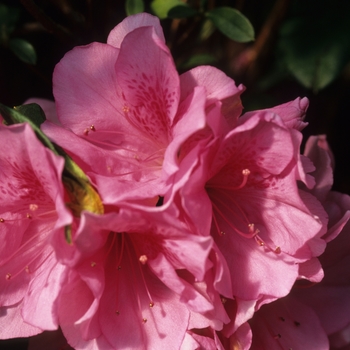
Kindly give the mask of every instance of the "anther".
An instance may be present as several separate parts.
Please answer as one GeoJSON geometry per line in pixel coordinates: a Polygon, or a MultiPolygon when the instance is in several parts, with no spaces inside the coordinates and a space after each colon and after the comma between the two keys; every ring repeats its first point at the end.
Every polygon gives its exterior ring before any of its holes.
{"type": "Polygon", "coordinates": [[[128,108],[130,107],[124,106],[123,106],[122,110],[124,111],[122,112],[128,113],[130,109],[128,108]]]}
{"type": "Polygon", "coordinates": [[[7,273],[5,277],[7,279],[5,280],[10,280],[12,276],[11,273],[7,273]]]}
{"type": "Polygon", "coordinates": [[[120,265],[116,268],[119,270],[121,270],[122,267],[120,265]]]}
{"type": "Polygon", "coordinates": [[[96,262],[92,261],[91,263],[91,267],[95,267],[96,266],[96,262]]]}
{"type": "Polygon", "coordinates": [[[33,217],[28,213],[27,212],[26,216],[29,220],[30,219],[33,217]]]}
{"type": "Polygon", "coordinates": [[[29,208],[31,211],[36,211],[38,209],[38,205],[36,204],[31,204],[30,203],[29,208]]]}
{"type": "Polygon", "coordinates": [[[144,265],[145,265],[148,259],[146,255],[142,255],[139,257],[139,261],[144,265]]]}
{"type": "Polygon", "coordinates": [[[265,246],[265,243],[258,237],[256,236],[254,237],[259,246],[265,246]]]}
{"type": "Polygon", "coordinates": [[[276,340],[281,338],[281,336],[282,335],[278,334],[274,336],[274,340],[275,338],[276,340]]]}
{"type": "Polygon", "coordinates": [[[255,229],[255,227],[254,223],[250,223],[252,224],[248,224],[248,228],[250,233],[254,233],[255,235],[259,233],[260,231],[259,229],[255,229]]]}
{"type": "Polygon", "coordinates": [[[278,246],[277,246],[274,251],[276,254],[280,254],[281,252],[281,248],[278,246]]]}
{"type": "Polygon", "coordinates": [[[224,304],[227,302],[227,299],[223,297],[221,297],[221,301],[223,305],[224,304]]]}
{"type": "Polygon", "coordinates": [[[6,221],[2,218],[0,218],[0,223],[4,223],[6,221]]]}
{"type": "Polygon", "coordinates": [[[93,124],[90,126],[90,130],[95,131],[96,131],[96,130],[93,124]]]}
{"type": "Polygon", "coordinates": [[[117,313],[115,314],[119,316],[120,314],[119,310],[118,309],[115,313],[117,313]]]}
{"type": "Polygon", "coordinates": [[[146,323],[147,321],[146,317],[145,319],[144,317],[142,320],[143,323],[146,323]]]}
{"type": "Polygon", "coordinates": [[[83,134],[87,136],[89,133],[89,129],[87,128],[86,128],[83,133],[85,133],[83,134]]]}
{"type": "Polygon", "coordinates": [[[242,188],[246,185],[248,178],[248,177],[250,174],[250,170],[248,169],[244,169],[242,172],[243,178],[242,182],[238,187],[232,188],[235,190],[241,189],[242,188]]]}
{"type": "Polygon", "coordinates": [[[154,304],[154,302],[152,300],[149,304],[150,308],[153,308],[154,304]]]}
{"type": "Polygon", "coordinates": [[[25,268],[25,272],[29,274],[30,273],[29,266],[26,266],[25,268]]]}

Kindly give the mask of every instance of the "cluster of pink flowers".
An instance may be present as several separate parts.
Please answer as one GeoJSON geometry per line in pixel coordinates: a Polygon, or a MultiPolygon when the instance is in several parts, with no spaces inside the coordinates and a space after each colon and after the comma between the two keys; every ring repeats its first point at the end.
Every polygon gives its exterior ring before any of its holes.
{"type": "MultiPolygon", "coordinates": [[[[269,109],[242,114],[241,94],[244,89],[216,68],[203,65],[179,76],[164,38],[158,19],[148,14],[140,14],[127,18],[110,32],[107,44],[95,43],[69,51],[55,69],[53,79],[55,103],[36,99],[45,111],[47,119],[41,128],[51,141],[60,146],[85,173],[98,194],[87,206],[71,202],[77,188],[61,181],[65,163],[62,157],[54,154],[40,142],[27,123],[0,127],[1,139],[0,170],[1,174],[0,229],[0,338],[29,337],[48,331],[60,330],[71,348],[84,350],[133,349],[255,349],[298,349],[319,350],[346,346],[350,341],[350,228],[347,224],[350,214],[350,197],[331,191],[333,179],[333,159],[324,136],[312,137],[307,142],[304,155],[299,154],[308,100],[303,98],[269,109]],[[69,240],[65,234],[68,226],[71,231],[69,240]],[[97,212],[86,209],[95,205],[97,212]]],[[[32,338],[38,344],[51,337],[32,338]]]]}

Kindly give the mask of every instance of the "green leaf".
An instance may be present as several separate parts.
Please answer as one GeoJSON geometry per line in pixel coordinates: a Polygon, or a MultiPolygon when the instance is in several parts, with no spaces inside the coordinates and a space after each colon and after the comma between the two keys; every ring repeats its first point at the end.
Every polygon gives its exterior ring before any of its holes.
{"type": "Polygon", "coordinates": [[[32,65],[36,64],[37,58],[37,56],[34,47],[27,41],[23,39],[17,38],[13,38],[15,39],[10,39],[9,44],[9,46],[11,50],[18,58],[24,62],[32,65]]]}
{"type": "Polygon", "coordinates": [[[291,74],[304,86],[311,89],[316,92],[330,84],[338,75],[350,58],[350,42],[349,38],[350,26],[347,16],[350,10],[350,6],[344,2],[342,6],[326,6],[318,12],[317,16],[305,16],[292,18],[282,26],[279,45],[281,56],[285,61],[287,67],[291,74]]]}
{"type": "Polygon", "coordinates": [[[33,121],[28,117],[20,112],[16,107],[12,109],[4,105],[0,104],[0,113],[8,125],[10,125],[20,123],[28,123],[32,128],[41,142],[53,152],[57,155],[58,153],[53,144],[47,137],[33,121]]]}
{"type": "Polygon", "coordinates": [[[180,0],[153,0],[151,4],[151,8],[155,15],[159,17],[160,19],[164,19],[168,17],[168,13],[173,7],[180,6],[187,6],[180,0]]]}
{"type": "Polygon", "coordinates": [[[135,14],[140,13],[144,11],[144,4],[143,0],[126,0],[125,8],[126,10],[126,14],[129,16],[135,14]]]}
{"type": "Polygon", "coordinates": [[[254,29],[252,25],[248,19],[240,12],[230,7],[218,7],[206,13],[207,17],[212,20],[216,27],[225,35],[231,39],[238,42],[248,42],[254,40],[254,29]]]}
{"type": "Polygon", "coordinates": [[[202,41],[204,41],[210,37],[213,33],[215,31],[215,27],[212,21],[208,19],[206,19],[203,23],[201,27],[199,35],[199,39],[202,41]]]}
{"type": "Polygon", "coordinates": [[[2,33],[3,31],[2,35],[7,35],[11,33],[14,29],[15,25],[19,18],[19,10],[18,8],[14,8],[8,7],[4,4],[0,4],[0,26],[2,33]]]}
{"type": "Polygon", "coordinates": [[[46,120],[45,114],[41,107],[37,104],[36,103],[33,103],[24,105],[17,106],[16,105],[15,110],[29,119],[38,127],[46,120]]]}
{"type": "Polygon", "coordinates": [[[190,7],[181,5],[177,5],[169,10],[166,17],[174,19],[177,18],[186,18],[194,16],[197,14],[197,11],[194,9],[190,7]]]}
{"type": "Polygon", "coordinates": [[[184,63],[179,67],[182,69],[189,69],[200,65],[204,65],[213,64],[215,61],[216,63],[216,59],[213,55],[207,54],[196,54],[191,57],[184,63]]]}

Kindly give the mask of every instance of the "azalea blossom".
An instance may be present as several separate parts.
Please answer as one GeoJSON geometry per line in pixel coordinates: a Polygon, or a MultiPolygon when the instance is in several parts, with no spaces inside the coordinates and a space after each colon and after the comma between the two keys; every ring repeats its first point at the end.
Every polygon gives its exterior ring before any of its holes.
{"type": "Polygon", "coordinates": [[[333,171],[334,163],[333,158],[324,135],[310,137],[306,144],[304,154],[312,160],[316,168],[312,173],[315,177],[316,183],[315,187],[311,190],[323,204],[329,215],[328,231],[323,237],[328,243],[326,250],[319,258],[322,264],[325,277],[320,283],[313,283],[302,281],[297,281],[290,294],[284,298],[262,307],[249,322],[252,328],[253,336],[253,342],[252,349],[278,348],[282,347],[291,348],[298,348],[301,343],[309,349],[329,349],[330,345],[337,347],[346,345],[349,341],[343,336],[342,332],[346,333],[349,322],[349,284],[346,277],[349,267],[347,260],[349,249],[349,226],[347,222],[350,217],[350,198],[346,195],[330,191],[333,183],[333,171]]]}
{"type": "Polygon", "coordinates": [[[56,156],[39,142],[31,129],[28,125],[23,124],[8,127],[0,126],[1,140],[0,170],[2,178],[0,212],[0,230],[2,244],[0,250],[1,299],[0,336],[3,339],[15,337],[25,337],[40,333],[43,329],[52,330],[58,328],[58,319],[54,307],[54,301],[60,291],[60,287],[64,276],[65,267],[57,261],[54,250],[51,243],[56,233],[64,235],[64,227],[72,223],[72,217],[64,204],[64,192],[61,178],[64,162],[63,158],[56,156]],[[42,305],[41,300],[46,300],[42,305]]]}
{"type": "MultiPolygon", "coordinates": [[[[202,84],[195,84],[192,76],[188,75],[184,82],[179,77],[169,50],[166,45],[161,27],[157,18],[146,13],[128,17],[111,31],[106,44],[94,43],[84,47],[78,47],[67,53],[55,69],[53,77],[53,88],[60,126],[46,122],[42,128],[49,137],[64,148],[87,173],[98,188],[104,203],[114,204],[123,200],[127,201],[162,196],[172,184],[171,177],[178,169],[179,165],[177,154],[184,141],[206,126],[206,108],[217,99],[227,99],[226,106],[238,99],[243,87],[237,88],[233,81],[216,69],[209,67],[202,68],[192,75],[216,77],[220,91],[213,89],[207,92],[205,80],[202,84]],[[188,88],[192,84],[196,85],[194,89],[188,88]]],[[[235,103],[237,109],[241,111],[241,103],[235,103]]],[[[55,117],[51,118],[49,113],[48,118],[55,123],[55,117]]]]}
{"type": "Polygon", "coordinates": [[[298,264],[322,253],[326,244],[319,238],[325,231],[326,215],[322,207],[315,198],[299,190],[297,184],[299,171],[298,152],[301,138],[294,137],[297,131],[286,126],[280,116],[270,111],[260,111],[242,117],[242,121],[223,138],[215,154],[210,150],[206,153],[202,153],[202,168],[188,178],[188,181],[180,192],[185,211],[192,219],[194,227],[203,227],[199,222],[203,212],[211,223],[211,232],[230,269],[232,287],[236,297],[246,300],[280,297],[287,294],[298,275],[298,264]],[[201,198],[200,206],[196,205],[197,198],[201,198]]]}
{"type": "Polygon", "coordinates": [[[3,338],[34,335],[46,330],[62,330],[54,334],[65,338],[74,349],[230,349],[272,349],[276,344],[293,348],[308,336],[307,348],[326,349],[330,333],[342,344],[348,320],[344,315],[334,328],[327,324],[326,311],[305,300],[312,294],[297,292],[298,283],[318,283],[331,264],[326,257],[318,260],[328,243],[338,235],[348,219],[347,204],[335,206],[336,197],[347,203],[347,199],[330,192],[332,180],[331,159],[325,145],[319,157],[314,145],[307,144],[305,155],[300,155],[301,131],[307,124],[303,121],[309,100],[299,98],[283,105],[242,114],[240,95],[244,89],[216,68],[205,66],[195,68],[179,76],[157,18],[146,13],[127,18],[112,30],[105,44],[97,43],[75,48],[66,54],[56,67],[53,78],[55,103],[32,98],[44,108],[48,119],[41,129],[72,158],[86,175],[101,202],[101,212],[93,213],[78,204],[68,202],[75,196],[73,184],[63,189],[62,181],[63,159],[46,150],[27,125],[1,127],[5,151],[0,158],[2,175],[7,185],[2,187],[4,198],[1,204],[0,231],[6,244],[0,251],[0,267],[6,283],[1,284],[1,309],[7,314],[0,318],[0,334],[3,338]],[[38,297],[46,299],[44,312],[38,311],[38,297]],[[8,321],[13,326],[11,331],[4,328],[8,321]],[[14,134],[22,136],[14,141],[14,134]]]}

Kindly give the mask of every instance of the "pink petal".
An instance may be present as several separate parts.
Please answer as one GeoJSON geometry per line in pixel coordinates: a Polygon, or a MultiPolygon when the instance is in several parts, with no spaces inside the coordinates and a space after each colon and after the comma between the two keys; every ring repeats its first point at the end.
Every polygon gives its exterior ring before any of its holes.
{"type": "Polygon", "coordinates": [[[124,39],[122,43],[119,56],[115,66],[118,88],[123,100],[126,118],[135,128],[154,140],[161,147],[168,143],[169,133],[169,128],[172,124],[178,107],[179,99],[179,78],[171,55],[167,47],[159,38],[156,34],[153,27],[137,28],[127,35],[124,39]],[[139,55],[142,51],[142,57],[139,55]]]}
{"type": "Polygon", "coordinates": [[[135,15],[127,17],[113,29],[109,34],[107,41],[108,44],[113,46],[119,49],[126,35],[136,29],[142,27],[150,27],[148,26],[154,27],[154,29],[159,38],[165,43],[165,39],[164,37],[163,30],[160,24],[159,18],[146,13],[140,13],[135,15]]]}
{"type": "MultiPolygon", "coordinates": [[[[270,108],[265,109],[261,111],[263,111],[267,111],[275,113],[280,117],[288,128],[293,129],[300,131],[305,128],[308,124],[303,121],[309,104],[309,100],[306,97],[302,98],[297,97],[294,101],[285,103],[281,105],[270,108]]],[[[241,118],[248,118],[255,114],[261,112],[259,111],[249,112],[244,114],[241,118]]]]}
{"type": "Polygon", "coordinates": [[[106,44],[94,43],[87,46],[75,48],[66,54],[62,60],[56,65],[53,77],[53,91],[55,97],[58,117],[63,126],[70,128],[75,134],[83,136],[85,130],[94,124],[100,129],[109,130],[117,129],[121,127],[125,130],[125,123],[122,111],[122,103],[116,94],[117,90],[117,81],[114,67],[118,56],[119,50],[106,44]]]}
{"type": "Polygon", "coordinates": [[[44,330],[33,326],[24,322],[21,316],[22,303],[20,302],[10,307],[0,307],[0,339],[5,339],[21,337],[27,337],[35,335],[40,333],[44,330]]]}
{"type": "Polygon", "coordinates": [[[310,350],[328,350],[329,346],[328,339],[319,321],[317,316],[312,309],[291,297],[288,297],[263,306],[254,316],[250,323],[253,334],[252,350],[279,349],[299,349],[301,344],[303,348],[310,350]]]}
{"type": "Polygon", "coordinates": [[[180,76],[181,92],[181,100],[184,100],[192,91],[197,86],[202,86],[206,88],[207,94],[206,108],[218,101],[222,101],[222,112],[231,126],[235,125],[238,118],[242,111],[243,107],[241,103],[240,96],[244,89],[243,85],[236,86],[234,81],[223,73],[222,71],[210,66],[199,66],[185,73],[180,76]]]}
{"type": "Polygon", "coordinates": [[[310,158],[314,165],[315,165],[316,169],[312,174],[315,178],[316,182],[316,186],[313,188],[312,193],[322,202],[324,202],[329,191],[330,191],[333,184],[333,156],[331,152],[327,143],[325,135],[320,135],[316,136],[311,136],[307,141],[305,147],[304,155],[310,158]]]}

